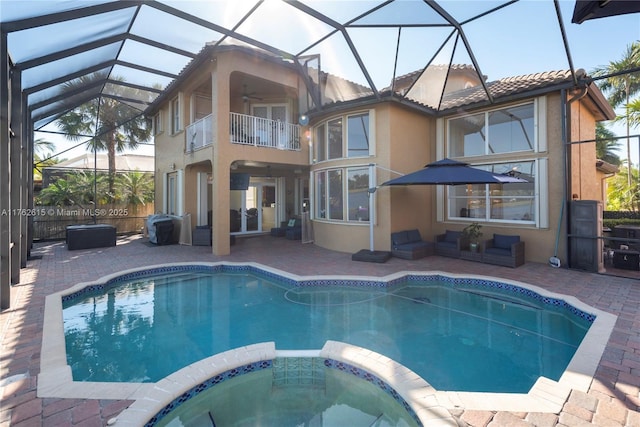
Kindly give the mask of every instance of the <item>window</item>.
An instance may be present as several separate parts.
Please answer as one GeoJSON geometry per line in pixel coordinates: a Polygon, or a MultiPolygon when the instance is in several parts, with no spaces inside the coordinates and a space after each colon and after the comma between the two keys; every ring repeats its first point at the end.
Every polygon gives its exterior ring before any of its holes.
{"type": "Polygon", "coordinates": [[[351,168],[339,168],[316,172],[316,197],[315,214],[316,218],[338,221],[359,221],[369,221],[368,197],[369,179],[369,171],[367,167],[353,167],[351,168]],[[344,176],[348,177],[345,182],[344,176]]]}
{"type": "Polygon", "coordinates": [[[166,212],[171,215],[175,215],[178,214],[177,203],[178,205],[177,194],[178,190],[177,181],[177,172],[167,174],[167,189],[166,212]]]}
{"type": "Polygon", "coordinates": [[[546,217],[540,218],[540,199],[546,199],[546,193],[540,195],[536,191],[547,187],[539,184],[540,177],[538,172],[546,170],[546,160],[542,158],[535,160],[530,157],[545,143],[537,137],[536,108],[544,108],[544,103],[534,102],[457,117],[447,121],[447,152],[449,156],[468,163],[475,167],[498,173],[514,172],[518,177],[525,179],[526,183],[505,184],[448,186],[447,191],[447,217],[456,219],[473,218],[480,221],[545,225],[546,217]],[[493,162],[491,155],[500,154],[499,161],[493,162]],[[472,159],[484,155],[485,159],[472,159]]]}
{"type": "Polygon", "coordinates": [[[316,161],[322,161],[326,160],[326,134],[325,125],[323,124],[316,128],[316,153],[317,153],[316,157],[316,161]]]}
{"type": "Polygon", "coordinates": [[[158,112],[153,118],[153,127],[154,135],[157,135],[163,132],[161,116],[161,112],[158,112]]]}
{"type": "Polygon", "coordinates": [[[171,108],[170,107],[171,121],[171,130],[172,134],[178,133],[181,129],[180,110],[180,106],[179,97],[177,97],[172,100],[170,104],[171,108]]]}
{"type": "Polygon", "coordinates": [[[449,127],[448,133],[449,137],[448,150],[450,157],[463,157],[529,151],[535,151],[535,128],[534,124],[535,114],[534,102],[528,104],[456,118],[448,121],[449,127]]]}
{"type": "Polygon", "coordinates": [[[369,185],[369,172],[368,168],[350,168],[348,171],[348,190],[347,203],[349,215],[348,218],[349,221],[369,221],[369,197],[368,193],[369,185]]]}
{"type": "Polygon", "coordinates": [[[370,113],[366,112],[334,118],[317,126],[315,130],[315,139],[316,161],[321,161],[335,159],[357,157],[364,157],[369,155],[371,150],[370,131],[370,113]]]}
{"type": "Polygon", "coordinates": [[[324,219],[327,218],[327,194],[326,175],[326,171],[321,171],[316,173],[316,200],[315,207],[316,205],[316,210],[315,217],[324,219]]]}
{"type": "Polygon", "coordinates": [[[356,115],[349,116],[347,120],[347,132],[348,150],[347,157],[369,156],[369,117],[368,113],[356,115]]]}
{"type": "Polygon", "coordinates": [[[536,161],[524,161],[515,163],[507,163],[479,166],[473,165],[476,167],[498,173],[513,171],[515,175],[527,181],[526,183],[461,185],[448,187],[449,213],[449,218],[472,218],[483,221],[490,221],[536,223],[537,201],[535,196],[536,180],[536,161]]]}
{"type": "Polygon", "coordinates": [[[343,142],[342,133],[342,118],[330,121],[327,123],[328,133],[328,159],[335,159],[343,157],[342,152],[343,142]]]}

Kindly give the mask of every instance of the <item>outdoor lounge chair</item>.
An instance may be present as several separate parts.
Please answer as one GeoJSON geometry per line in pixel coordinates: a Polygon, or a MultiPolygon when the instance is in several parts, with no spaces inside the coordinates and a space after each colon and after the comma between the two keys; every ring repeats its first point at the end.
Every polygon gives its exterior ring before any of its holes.
{"type": "Polygon", "coordinates": [[[493,238],[485,241],[483,244],[482,255],[482,262],[490,264],[505,266],[514,268],[524,264],[525,260],[525,245],[518,235],[508,235],[494,234],[493,238]]]}
{"type": "Polygon", "coordinates": [[[465,243],[466,240],[461,231],[446,230],[445,234],[436,235],[435,250],[436,255],[458,258],[460,257],[460,252],[462,247],[468,247],[468,242],[465,243]]]}
{"type": "Polygon", "coordinates": [[[287,227],[285,234],[286,239],[293,240],[301,240],[302,236],[302,223],[301,219],[297,218],[294,220],[290,220],[287,227]]]}
{"type": "Polygon", "coordinates": [[[300,227],[301,229],[301,224],[300,220],[296,220],[295,218],[292,218],[287,221],[283,221],[280,223],[280,227],[275,227],[270,229],[270,235],[276,237],[285,237],[287,232],[295,227],[300,227]]]}

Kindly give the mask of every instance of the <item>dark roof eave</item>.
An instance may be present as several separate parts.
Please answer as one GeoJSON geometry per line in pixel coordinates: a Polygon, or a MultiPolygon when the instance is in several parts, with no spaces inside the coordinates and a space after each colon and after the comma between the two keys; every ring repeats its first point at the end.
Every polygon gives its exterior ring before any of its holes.
{"type": "Polygon", "coordinates": [[[324,106],[319,110],[313,110],[307,113],[312,119],[317,117],[350,109],[368,107],[385,102],[391,102],[402,105],[411,109],[433,117],[437,116],[435,110],[422,104],[407,99],[396,93],[389,91],[383,91],[377,96],[373,94],[350,100],[335,102],[324,106]]]}
{"type": "Polygon", "coordinates": [[[604,120],[612,120],[616,118],[616,114],[611,105],[605,97],[599,88],[593,81],[588,84],[588,93],[594,104],[599,110],[602,114],[604,120]]]}

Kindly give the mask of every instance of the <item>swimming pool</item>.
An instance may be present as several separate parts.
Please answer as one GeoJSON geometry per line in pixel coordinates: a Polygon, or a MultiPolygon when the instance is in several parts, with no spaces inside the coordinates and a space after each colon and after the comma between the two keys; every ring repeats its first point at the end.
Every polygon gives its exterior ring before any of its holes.
{"type": "Polygon", "coordinates": [[[558,381],[595,317],[558,301],[546,300],[521,288],[493,281],[450,279],[438,276],[410,276],[389,284],[363,281],[324,281],[296,283],[260,271],[228,266],[194,266],[119,279],[100,289],[82,292],[62,299],[67,359],[75,381],[120,382],[155,382],[179,369],[205,357],[258,342],[275,342],[276,348],[286,350],[319,350],[328,339],[368,348],[387,356],[410,368],[439,390],[486,392],[526,393],[541,376],[558,381]]]}
{"type": "MultiPolygon", "coordinates": [[[[297,336],[317,335],[307,333],[332,327],[314,321],[322,311],[331,310],[339,312],[340,322],[368,319],[369,324],[349,331],[349,343],[339,343],[336,351],[326,350],[322,346],[324,337],[307,345],[312,348],[323,348],[326,356],[365,368],[391,384],[400,383],[399,391],[412,406],[419,405],[427,399],[435,399],[441,407],[522,411],[556,411],[563,404],[571,389],[587,390],[615,321],[615,317],[588,306],[574,298],[555,294],[523,283],[506,281],[487,277],[465,277],[440,272],[422,273],[404,272],[381,278],[331,276],[324,277],[300,277],[252,263],[243,264],[217,263],[203,264],[184,263],[168,266],[153,266],[147,269],[121,272],[90,283],[79,284],[70,289],[46,297],[41,369],[38,381],[38,395],[42,397],[85,397],[145,401],[148,407],[151,395],[156,406],[144,409],[149,417],[162,408],[161,403],[169,401],[186,389],[209,378],[220,370],[246,363],[276,358],[276,350],[255,349],[253,344],[209,356],[203,351],[195,353],[198,361],[158,381],[137,373],[124,382],[75,381],[67,361],[61,303],[87,297],[94,298],[105,289],[132,280],[145,280],[159,273],[200,273],[203,269],[243,275],[258,273],[261,279],[242,286],[261,298],[245,300],[243,309],[261,316],[267,312],[261,304],[272,291],[259,280],[268,282],[276,278],[283,280],[278,299],[304,310],[313,309],[307,323],[283,322],[297,336]],[[483,306],[490,305],[499,311],[522,305],[526,308],[520,321],[525,322],[527,316],[540,317],[540,307],[558,307],[572,318],[571,325],[578,327],[585,321],[592,323],[565,371],[551,375],[556,378],[539,377],[527,393],[478,393],[463,391],[443,391],[423,380],[430,376],[424,373],[419,375],[402,365],[407,363],[406,355],[393,349],[394,340],[417,328],[429,330],[445,327],[451,331],[457,331],[456,340],[470,353],[474,352],[479,330],[468,330],[465,323],[450,322],[449,317],[441,315],[427,324],[410,319],[405,332],[392,325],[388,331],[373,333],[375,324],[391,325],[408,314],[407,307],[431,308],[451,299],[446,290],[424,295],[425,290],[433,291],[435,280],[443,280],[451,287],[463,287],[462,298],[468,298],[479,293],[483,306]],[[351,291],[336,300],[335,288],[349,284],[351,291]],[[412,387],[418,387],[425,396],[416,402],[412,387]],[[389,294],[393,295],[394,304],[377,305],[389,294]],[[370,347],[382,346],[390,344],[383,352],[377,352],[370,347]],[[494,300],[496,290],[503,301],[494,300]],[[406,372],[399,381],[396,372],[406,372]]],[[[492,336],[494,348],[510,351],[508,338],[519,339],[519,332],[500,337],[491,328],[482,330],[492,336]]],[[[218,326],[229,332],[229,326],[242,324],[244,316],[228,317],[224,322],[209,322],[209,336],[218,326]]],[[[252,333],[268,327],[261,323],[258,327],[245,331],[247,342],[260,342],[252,333]]],[[[175,294],[166,295],[165,306],[173,308],[178,300],[175,294]]],[[[187,317],[199,317],[199,307],[182,309],[187,317]]],[[[129,304],[141,313],[152,311],[149,304],[129,304]]],[[[115,299],[108,299],[101,303],[107,311],[116,308],[115,299]]],[[[156,309],[158,323],[172,311],[162,312],[156,309]]],[[[122,346],[119,351],[131,354],[145,352],[125,350],[122,346]]],[[[476,371],[484,370],[481,365],[470,367],[476,371]]],[[[229,287],[228,296],[235,295],[229,287]]],[[[278,351],[288,348],[278,345],[278,351]]],[[[205,285],[197,285],[201,292],[205,285]]],[[[122,324],[116,321],[111,327],[122,324]]]]}

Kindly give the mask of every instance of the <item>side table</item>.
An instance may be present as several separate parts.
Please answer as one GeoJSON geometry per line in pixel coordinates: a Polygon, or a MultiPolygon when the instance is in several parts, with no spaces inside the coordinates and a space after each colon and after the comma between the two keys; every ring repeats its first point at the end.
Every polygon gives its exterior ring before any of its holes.
{"type": "Polygon", "coordinates": [[[466,260],[478,262],[482,262],[482,253],[479,251],[475,251],[461,250],[460,254],[460,258],[466,260]]]}

